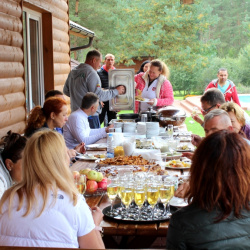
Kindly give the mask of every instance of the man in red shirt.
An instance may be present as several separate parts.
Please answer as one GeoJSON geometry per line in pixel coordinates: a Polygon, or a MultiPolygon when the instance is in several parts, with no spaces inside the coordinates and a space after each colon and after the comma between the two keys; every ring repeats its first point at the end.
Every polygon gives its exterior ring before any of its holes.
{"type": "Polygon", "coordinates": [[[227,70],[228,69],[222,68],[218,70],[218,74],[217,75],[218,79],[215,79],[210,82],[206,88],[205,91],[208,89],[213,88],[218,88],[224,95],[226,102],[231,101],[235,102],[236,103],[240,106],[241,106],[240,103],[235,85],[232,81],[228,79],[228,74],[227,70]]]}

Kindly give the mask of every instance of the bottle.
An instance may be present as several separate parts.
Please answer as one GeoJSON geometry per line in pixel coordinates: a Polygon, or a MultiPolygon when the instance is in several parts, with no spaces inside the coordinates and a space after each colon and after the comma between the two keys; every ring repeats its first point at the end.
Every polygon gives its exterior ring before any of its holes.
{"type": "Polygon", "coordinates": [[[114,141],[113,134],[111,133],[108,134],[107,143],[107,158],[113,158],[114,156],[114,141]]]}

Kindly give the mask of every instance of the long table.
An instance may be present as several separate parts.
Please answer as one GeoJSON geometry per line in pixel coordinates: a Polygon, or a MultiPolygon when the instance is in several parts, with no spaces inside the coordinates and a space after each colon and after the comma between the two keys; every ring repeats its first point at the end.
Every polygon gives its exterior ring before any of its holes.
{"type": "MultiPolygon", "coordinates": [[[[104,231],[104,240],[106,248],[121,248],[125,249],[140,248],[149,248],[154,243],[156,247],[160,247],[165,248],[166,238],[169,222],[169,221],[162,222],[158,223],[144,223],[146,224],[138,223],[131,223],[123,221],[116,221],[106,217],[104,217],[101,225],[104,231]]],[[[85,197],[87,204],[91,207],[98,206],[103,209],[111,204],[106,193],[96,196],[85,197]]],[[[77,171],[87,168],[95,168],[96,163],[92,161],[83,161],[79,160],[72,165],[71,168],[72,171],[76,170],[77,171]]],[[[169,170],[170,175],[181,175],[181,172],[178,170],[169,170]]],[[[88,151],[88,153],[97,154],[102,154],[106,151],[88,151]]],[[[103,139],[97,142],[98,143],[106,142],[103,139]]],[[[115,202],[116,203],[120,202],[118,197],[115,202]]]]}

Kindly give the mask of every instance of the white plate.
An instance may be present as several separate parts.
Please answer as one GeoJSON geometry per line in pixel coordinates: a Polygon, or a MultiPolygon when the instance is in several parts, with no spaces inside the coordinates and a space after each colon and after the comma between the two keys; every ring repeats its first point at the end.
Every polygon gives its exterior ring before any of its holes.
{"type": "Polygon", "coordinates": [[[99,158],[92,156],[94,155],[90,155],[84,154],[86,155],[77,155],[75,158],[82,160],[87,160],[94,161],[98,159],[99,158]]]}
{"type": "Polygon", "coordinates": [[[145,97],[143,101],[139,100],[135,100],[137,101],[145,103],[149,102],[150,99],[146,98],[145,97]]]}
{"type": "Polygon", "coordinates": [[[174,196],[170,201],[169,203],[171,206],[178,207],[184,207],[188,205],[187,201],[182,198],[179,198],[174,196]]]}
{"type": "Polygon", "coordinates": [[[91,144],[86,146],[87,148],[92,150],[97,149],[98,150],[103,149],[101,150],[107,149],[107,143],[101,143],[99,144],[91,144]]]}
{"type": "Polygon", "coordinates": [[[168,160],[179,159],[181,159],[179,158],[183,155],[180,153],[174,153],[173,157],[171,154],[165,153],[161,153],[156,155],[160,156],[162,159],[168,160]]]}
{"type": "Polygon", "coordinates": [[[193,152],[194,151],[194,147],[192,146],[188,146],[188,148],[184,149],[180,148],[182,147],[177,147],[176,151],[179,152],[193,152]]]}
{"type": "Polygon", "coordinates": [[[168,164],[173,161],[170,161],[166,162],[165,166],[166,168],[179,170],[190,169],[191,165],[191,161],[184,161],[190,164],[190,166],[186,167],[182,166],[184,167],[175,167],[168,165],[168,164]]]}

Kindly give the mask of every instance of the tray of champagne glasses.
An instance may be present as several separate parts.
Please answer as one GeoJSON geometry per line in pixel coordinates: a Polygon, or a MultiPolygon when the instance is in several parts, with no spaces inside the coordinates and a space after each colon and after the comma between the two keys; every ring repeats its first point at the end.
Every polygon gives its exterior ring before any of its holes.
{"type": "Polygon", "coordinates": [[[114,205],[112,211],[111,210],[111,206],[109,206],[103,209],[103,214],[107,217],[117,221],[121,221],[133,223],[152,223],[165,221],[170,219],[171,215],[174,212],[178,209],[177,208],[170,206],[170,214],[167,214],[162,203],[158,203],[153,209],[148,203],[145,202],[140,211],[138,207],[134,204],[136,203],[131,203],[131,204],[127,210],[121,203],[119,203],[114,205]]]}

